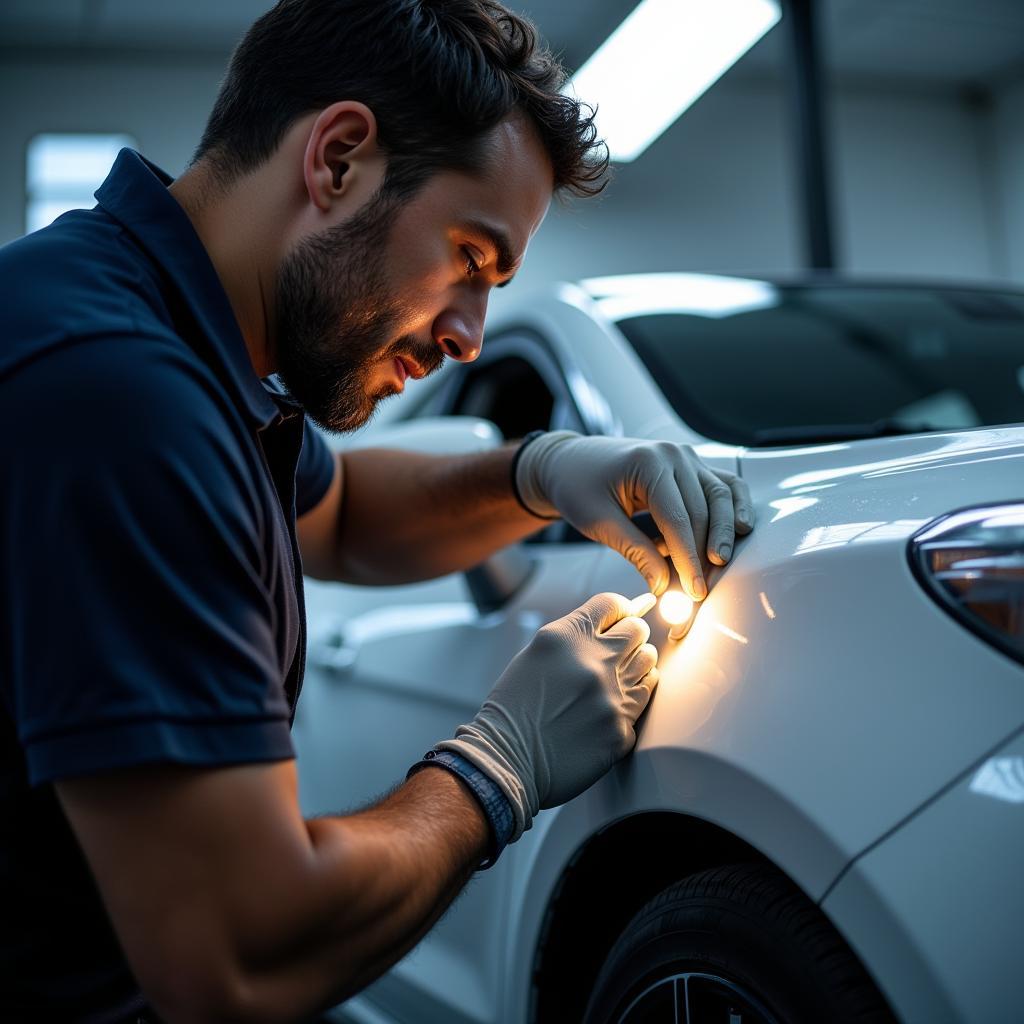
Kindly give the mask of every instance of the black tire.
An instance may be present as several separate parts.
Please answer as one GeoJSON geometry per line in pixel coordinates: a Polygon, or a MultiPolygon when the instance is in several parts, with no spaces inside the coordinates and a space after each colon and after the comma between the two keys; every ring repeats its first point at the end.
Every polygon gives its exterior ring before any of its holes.
{"type": "Polygon", "coordinates": [[[638,912],[613,946],[600,970],[585,1017],[586,1024],[895,1024],[895,1018],[863,967],[820,910],[779,871],[763,864],[740,864],[701,871],[663,890],[638,912]]]}

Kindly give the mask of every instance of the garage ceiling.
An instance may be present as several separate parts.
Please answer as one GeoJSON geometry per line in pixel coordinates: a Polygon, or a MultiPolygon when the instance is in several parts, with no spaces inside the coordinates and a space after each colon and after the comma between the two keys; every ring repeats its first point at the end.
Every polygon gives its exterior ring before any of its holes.
{"type": "MultiPolygon", "coordinates": [[[[826,60],[830,70],[841,74],[950,85],[995,85],[1024,74],[1024,2],[1016,0],[822,0],[826,60]]],[[[248,25],[268,6],[265,0],[118,0],[4,0],[0,6],[0,58],[32,59],[33,51],[141,51],[152,54],[223,54],[231,48],[248,25]]],[[[512,0],[512,6],[529,13],[570,68],[580,65],[635,5],[635,0],[512,0]]],[[[785,56],[784,33],[777,27],[739,62],[732,74],[768,75],[778,73],[785,56]]]]}

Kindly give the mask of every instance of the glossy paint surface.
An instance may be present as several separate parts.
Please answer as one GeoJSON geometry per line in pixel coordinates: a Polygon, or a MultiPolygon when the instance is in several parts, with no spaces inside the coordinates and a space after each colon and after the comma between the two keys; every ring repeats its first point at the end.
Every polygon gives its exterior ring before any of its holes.
{"type": "MultiPolygon", "coordinates": [[[[966,504],[1019,496],[1019,474],[1004,472],[1000,463],[1021,458],[1024,431],[977,431],[969,441],[952,436],[860,442],[839,453],[800,453],[788,458],[741,457],[758,508],[759,526],[716,579],[688,637],[672,648],[661,642],[661,684],[634,755],[572,806],[552,812],[546,831],[520,841],[530,861],[522,882],[530,898],[512,902],[522,910],[509,958],[518,966],[516,992],[527,985],[529,967],[519,956],[538,933],[558,870],[578,847],[580,835],[641,810],[675,810],[721,825],[765,854],[817,900],[849,862],[1024,721],[1024,669],[956,624],[923,593],[910,572],[905,553],[909,536],[932,517],[966,504]],[[848,471],[812,503],[784,486],[807,475],[826,474],[845,461],[848,471]],[[969,470],[962,465],[967,452],[979,461],[969,470]],[[931,472],[914,471],[927,458],[931,472]]],[[[629,589],[636,576],[616,555],[600,553],[591,589],[629,589]]]]}
{"type": "Polygon", "coordinates": [[[1024,901],[1021,873],[1024,862],[1024,738],[1020,734],[970,767],[951,789],[853,865],[824,901],[824,909],[841,924],[848,940],[881,983],[892,1004],[906,1021],[953,1022],[976,1024],[1015,1018],[1021,995],[1019,940],[1024,901]]]}
{"type": "MultiPolygon", "coordinates": [[[[527,329],[547,339],[578,401],[609,410],[617,433],[691,443],[710,464],[739,471],[751,486],[759,524],[725,569],[711,571],[711,590],[685,640],[670,644],[656,612],[648,617],[661,653],[661,682],[634,755],[573,803],[539,815],[533,828],[491,871],[479,875],[451,912],[414,952],[345,1011],[352,1020],[504,1022],[527,1020],[533,959],[552,893],[571,858],[599,829],[645,810],[673,811],[713,822],[757,848],[815,900],[821,900],[851,863],[865,863],[900,838],[899,857],[912,862],[916,832],[900,830],[860,861],[856,860],[1024,723],[1024,668],[969,633],[925,595],[908,568],[907,541],[925,522],[960,507],[1024,499],[1024,428],[1010,427],[752,451],[711,442],[681,423],[622,337],[582,290],[564,285],[533,299],[494,324],[492,332],[527,329]]],[[[632,595],[644,589],[640,577],[622,558],[594,544],[529,545],[536,572],[508,609],[478,616],[459,577],[385,591],[310,584],[309,613],[348,636],[340,670],[312,656],[296,731],[303,809],[314,814],[358,805],[400,779],[409,763],[476,709],[511,656],[539,625],[604,589],[632,595]],[[388,750],[368,750],[368,734],[387,721],[388,750]]],[[[925,892],[894,900],[881,867],[870,900],[826,899],[825,907],[889,993],[899,993],[898,963],[945,963],[920,937],[930,927],[925,892]],[[908,953],[901,961],[884,953],[893,917],[900,919],[908,953]]],[[[975,878],[960,871],[977,854],[966,847],[959,860],[922,849],[940,886],[943,868],[968,897],[975,878]]],[[[993,842],[1017,820],[1006,814],[988,819],[981,834],[993,842]]],[[[924,994],[920,1005],[953,1006],[948,993],[924,994]]],[[[449,442],[471,444],[469,429],[455,428],[449,442]]]]}

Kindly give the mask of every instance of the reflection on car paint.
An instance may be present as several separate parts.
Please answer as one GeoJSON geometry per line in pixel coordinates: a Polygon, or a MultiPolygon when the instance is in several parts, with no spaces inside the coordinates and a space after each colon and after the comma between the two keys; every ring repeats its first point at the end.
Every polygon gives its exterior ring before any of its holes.
{"type": "Polygon", "coordinates": [[[748,638],[720,622],[715,622],[714,625],[717,630],[725,636],[738,642],[745,645],[749,643],[748,638]]]}
{"type": "MultiPolygon", "coordinates": [[[[895,458],[843,467],[833,467],[796,474],[781,481],[778,486],[786,490],[854,476],[869,478],[904,474],[920,468],[940,469],[939,463],[944,463],[952,457],[983,456],[999,449],[1019,446],[1019,435],[996,430],[985,431],[972,431],[969,436],[947,435],[953,439],[928,451],[915,455],[901,455],[895,458]]],[[[1002,456],[989,456],[971,461],[992,461],[1002,458],[1020,458],[1022,453],[1012,452],[1002,456]]],[[[938,442],[943,435],[935,435],[931,440],[938,442]]],[[[950,465],[971,464],[964,460],[950,465]]],[[[784,454],[794,454],[791,449],[784,454]]]]}
{"type": "Polygon", "coordinates": [[[837,483],[827,483],[823,484],[820,484],[804,486],[793,489],[793,494],[800,494],[829,489],[837,486],[837,483]]]}
{"type": "Polygon", "coordinates": [[[601,313],[611,321],[633,316],[671,313],[720,318],[772,307],[778,303],[778,291],[772,284],[759,280],[690,273],[650,273],[609,276],[584,280],[580,283],[596,300],[596,304],[601,313]]]}
{"type": "Polygon", "coordinates": [[[742,677],[742,673],[736,671],[728,648],[737,649],[734,645],[724,643],[720,623],[709,605],[713,598],[709,598],[700,609],[689,632],[682,641],[661,652],[659,659],[660,680],[655,700],[665,713],[665,705],[671,705],[671,710],[666,717],[671,719],[680,741],[694,734],[709,721],[722,699],[734,689],[742,677]]]}
{"type": "Polygon", "coordinates": [[[475,623],[482,617],[473,603],[468,601],[439,603],[431,605],[398,604],[381,608],[377,608],[348,620],[345,626],[345,633],[350,642],[358,644],[393,636],[402,636],[417,630],[428,630],[475,623]]]}
{"type": "Polygon", "coordinates": [[[795,554],[800,554],[843,546],[847,544],[897,540],[910,536],[929,520],[923,519],[902,519],[889,522],[881,521],[858,522],[814,527],[806,532],[798,545],[795,554]]]}
{"type": "Polygon", "coordinates": [[[1012,803],[1024,803],[1024,756],[989,758],[976,772],[969,787],[972,792],[1012,803]]]}
{"type": "Polygon", "coordinates": [[[776,500],[769,503],[769,507],[775,509],[776,513],[769,522],[775,522],[794,514],[805,510],[818,504],[819,498],[791,497],[776,500]]]}

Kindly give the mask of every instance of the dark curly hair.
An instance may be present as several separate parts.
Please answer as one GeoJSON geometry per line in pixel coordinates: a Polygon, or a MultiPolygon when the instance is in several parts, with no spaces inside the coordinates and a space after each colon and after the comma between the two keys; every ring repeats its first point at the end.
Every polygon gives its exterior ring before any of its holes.
{"type": "Polygon", "coordinates": [[[294,120],[343,98],[357,100],[374,110],[380,143],[389,157],[384,190],[408,198],[439,169],[478,170],[484,161],[483,141],[491,129],[517,111],[531,120],[553,164],[555,189],[588,197],[603,189],[608,162],[606,147],[598,140],[592,109],[559,92],[566,77],[561,65],[541,42],[533,25],[493,0],[282,0],[251,27],[236,49],[194,159],[208,161],[222,183],[228,183],[269,158],[294,120]]]}

